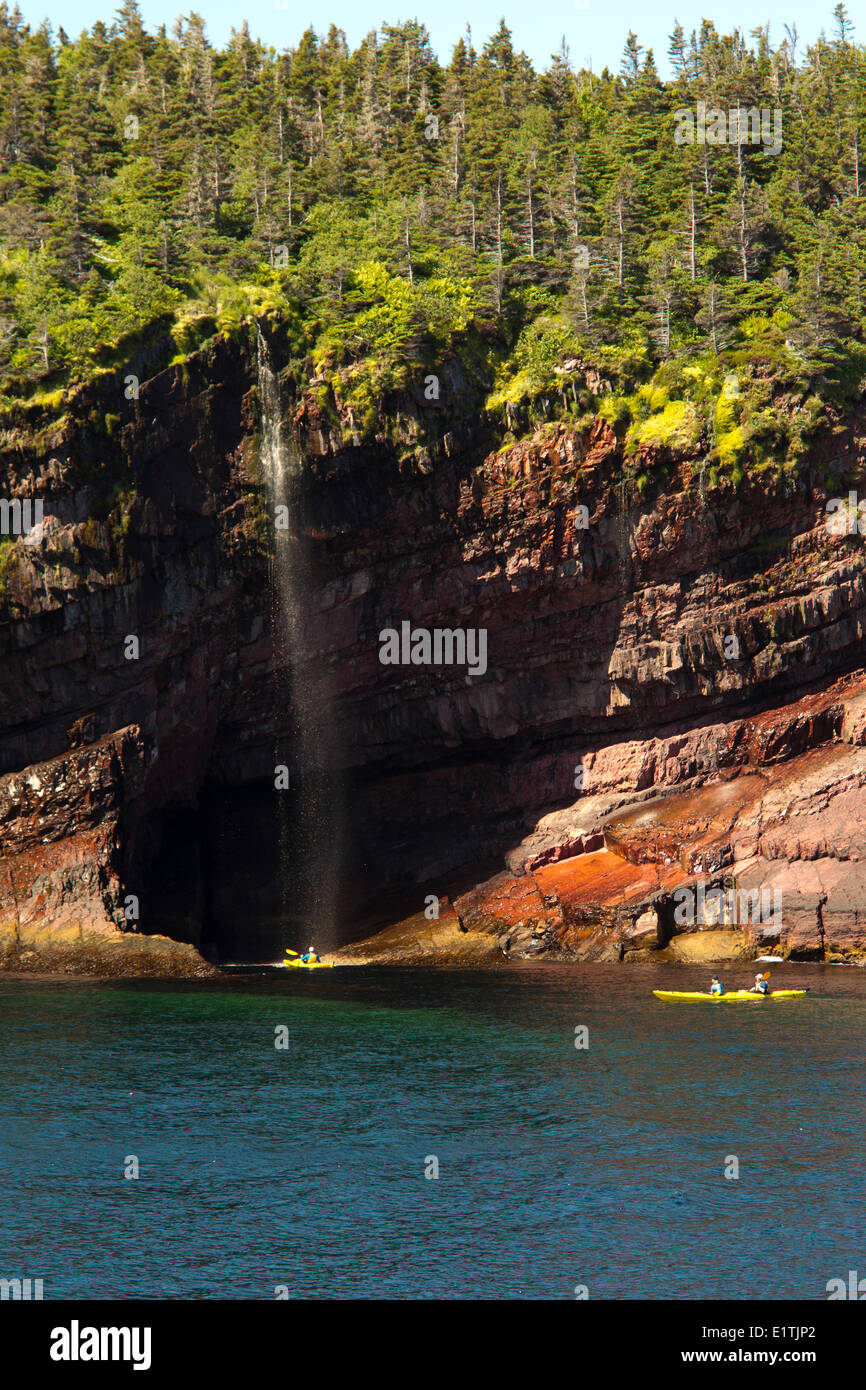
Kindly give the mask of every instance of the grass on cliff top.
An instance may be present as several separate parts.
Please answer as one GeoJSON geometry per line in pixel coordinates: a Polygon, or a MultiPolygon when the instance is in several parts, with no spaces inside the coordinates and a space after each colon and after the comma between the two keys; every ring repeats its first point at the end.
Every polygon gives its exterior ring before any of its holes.
{"type": "MultiPolygon", "coordinates": [[[[30,431],[73,404],[70,384],[112,376],[135,359],[147,371],[185,365],[215,338],[249,334],[251,319],[270,321],[296,391],[310,391],[326,418],[362,439],[388,433],[400,393],[471,411],[474,396],[501,435],[554,415],[575,420],[596,412],[616,430],[626,460],[645,460],[647,455],[702,454],[715,472],[737,483],[747,474],[795,469],[829,419],[828,405],[856,397],[866,373],[866,347],[845,342],[808,360],[785,339],[792,318],[784,309],[747,315],[732,331],[727,347],[713,355],[697,341],[683,341],[661,362],[646,324],[635,319],[619,343],[589,342],[559,293],[532,283],[515,283],[497,295],[489,275],[479,274],[476,259],[440,249],[416,252],[411,276],[374,255],[340,274],[340,292],[302,298],[314,277],[305,264],[311,246],[287,272],[265,265],[239,282],[222,273],[196,277],[186,298],[160,313],[148,325],[109,341],[98,341],[106,326],[94,320],[89,337],[81,323],[67,345],[72,364],[63,382],[48,376],[23,397],[0,396],[0,424],[30,431]],[[474,384],[464,401],[447,401],[449,362],[474,384]]],[[[120,419],[109,410],[104,423],[109,435],[120,419]]],[[[439,422],[425,422],[420,428],[435,431],[439,422]]]]}
{"type": "Polygon", "coordinates": [[[9,538],[0,538],[0,619],[15,616],[19,607],[16,597],[14,582],[18,572],[17,555],[17,541],[9,538]]]}
{"type": "MultiPolygon", "coordinates": [[[[561,401],[567,414],[577,417],[589,407],[616,430],[626,460],[654,454],[701,454],[710,465],[713,479],[726,475],[736,486],[746,476],[793,471],[806,456],[814,440],[833,426],[833,409],[860,396],[866,364],[866,350],[859,344],[809,363],[785,340],[786,315],[772,317],[753,315],[744,325],[737,341],[720,353],[693,351],[654,365],[648,345],[636,339],[621,348],[589,349],[561,317],[543,316],[521,335],[511,356],[501,365],[496,387],[486,400],[487,410],[507,423],[517,408],[519,422],[532,421],[540,405],[561,401]]],[[[645,487],[651,475],[643,471],[638,484],[645,487]]]]}

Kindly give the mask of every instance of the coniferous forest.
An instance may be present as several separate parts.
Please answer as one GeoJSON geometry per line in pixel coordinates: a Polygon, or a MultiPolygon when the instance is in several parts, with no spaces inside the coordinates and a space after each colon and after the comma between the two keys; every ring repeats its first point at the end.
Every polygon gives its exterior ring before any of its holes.
{"type": "Polygon", "coordinates": [[[34,1364],[109,1361],[214,1387],[285,1359],[300,1301],[372,1304],[502,1304],[512,1342],[511,1304],[573,1303],[578,1337],[641,1378],[649,1365],[811,1363],[835,1390],[862,1344],[862,1315],[819,1314],[824,1301],[866,1301],[866,334],[866,10],[828,0],[806,43],[793,24],[720,31],[750,10],[718,6],[694,31],[664,10],[662,53],[626,23],[602,72],[574,63],[566,39],[540,72],[501,23],[454,33],[439,53],[420,19],[383,24],[352,49],[325,9],[314,28],[285,0],[284,49],[259,42],[240,5],[224,47],[195,12],[153,32],[133,0],[76,38],[0,1],[0,1212],[0,1301],[46,1301],[16,1320],[11,1345],[34,1364]]]}
{"type": "Polygon", "coordinates": [[[716,467],[733,472],[802,455],[828,403],[842,404],[866,374],[866,53],[842,4],[828,18],[828,34],[804,49],[793,26],[774,47],[765,28],[723,35],[708,21],[688,35],[676,24],[669,38],[670,81],[661,80],[654,53],[628,32],[619,72],[576,70],[565,43],[542,73],[514,48],[506,24],[480,44],[467,29],[446,61],[433,53],[423,24],[384,25],[352,52],[334,25],[323,37],[308,29],[295,47],[279,52],[254,40],[245,22],[220,52],[195,13],[153,34],[145,32],[135,0],[127,0],[109,27],[99,22],[77,39],[24,23],[18,10],[0,9],[0,409],[36,403],[60,409],[70,384],[117,368],[135,347],[167,332],[179,359],[217,333],[235,332],[250,314],[277,313],[289,331],[298,378],[315,381],[323,403],[347,410],[360,433],[372,427],[383,394],[456,351],[477,375],[493,410],[557,389],[567,409],[598,408],[629,428],[631,441],[686,446],[709,429],[716,467]],[[610,395],[600,404],[568,390],[567,362],[575,355],[595,363],[610,395]]]}

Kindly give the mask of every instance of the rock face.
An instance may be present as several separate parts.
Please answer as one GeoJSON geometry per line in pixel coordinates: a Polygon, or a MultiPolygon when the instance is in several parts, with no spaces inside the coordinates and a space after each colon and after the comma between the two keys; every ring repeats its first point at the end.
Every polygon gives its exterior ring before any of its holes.
{"type": "MultiPolygon", "coordinates": [[[[653,785],[637,791],[647,769],[643,745],[612,745],[592,764],[601,789],[543,820],[509,856],[511,872],[501,872],[446,906],[448,925],[467,932],[462,951],[487,959],[494,941],[502,954],[610,961],[655,958],[691,963],[751,958],[763,951],[798,960],[861,962],[866,954],[866,750],[857,743],[866,676],[857,675],[773,713],[698,730],[705,750],[714,749],[717,771],[711,777],[688,775],[693,764],[671,756],[673,744],[684,752],[684,740],[656,741],[653,785]],[[630,755],[633,787],[623,791],[630,755]]],[[[413,919],[339,953],[365,959],[410,958],[423,925],[413,919]]],[[[443,938],[439,956],[448,959],[448,942],[443,938]]],[[[428,937],[427,955],[434,953],[435,940],[428,937]]]]}
{"type": "Polygon", "coordinates": [[[137,935],[140,907],[137,896],[125,893],[122,881],[122,803],[142,781],[146,759],[140,728],[132,727],[51,761],[0,779],[0,823],[3,845],[0,936],[0,960],[17,969],[68,969],[104,974],[159,974],[204,975],[212,972],[193,948],[160,935],[137,935]]]}
{"type": "MultiPolygon", "coordinates": [[[[302,516],[314,582],[303,642],[333,725],[343,774],[342,904],[340,945],[383,923],[413,919],[427,942],[470,937],[480,951],[632,959],[649,950],[687,954],[707,923],[680,932],[673,916],[676,887],[782,888],[784,928],[759,933],[777,952],[855,960],[864,954],[859,891],[866,697],[858,682],[866,613],[866,565],[861,538],[827,534],[822,450],[795,478],[705,489],[700,459],[646,456],[642,466],[665,485],[629,493],[616,437],[605,423],[547,425],[504,451],[479,414],[477,397],[454,363],[447,376],[452,404],[426,412],[414,398],[390,403],[392,430],[365,444],[308,398],[284,400],[302,471],[302,516]],[[416,629],[486,632],[486,671],[472,676],[465,665],[383,665],[379,633],[406,622],[416,629]],[[429,898],[451,904],[439,923],[423,915],[429,898]]],[[[260,476],[254,332],[143,380],[137,401],[123,398],[123,372],[76,398],[63,422],[25,429],[0,457],[0,493],[44,500],[43,524],[0,552],[0,938],[8,965],[60,932],[126,945],[164,936],[213,960],[270,958],[308,934],[309,923],[284,926],[286,874],[291,918],[291,862],[304,854],[288,793],[275,790],[275,746],[292,738],[296,721],[275,678],[267,565],[268,525],[260,476]]],[[[832,448],[848,479],[866,473],[862,420],[843,421],[832,448]]],[[[728,914],[712,933],[720,949],[751,952],[760,935],[728,914]]]]}

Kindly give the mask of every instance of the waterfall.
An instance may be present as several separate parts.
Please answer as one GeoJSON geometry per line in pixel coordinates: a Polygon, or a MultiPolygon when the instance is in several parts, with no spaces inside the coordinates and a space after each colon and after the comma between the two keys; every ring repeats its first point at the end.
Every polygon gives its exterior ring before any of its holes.
{"type": "Polygon", "coordinates": [[[275,764],[289,767],[290,789],[273,793],[278,800],[282,920],[293,924],[291,945],[305,947],[312,940],[325,947],[334,945],[342,814],[335,727],[327,679],[317,661],[311,638],[315,628],[311,556],[305,529],[300,453],[284,428],[279,384],[262,330],[257,331],[257,373],[261,412],[260,461],[267,498],[270,535],[269,558],[269,602],[274,664],[274,682],[283,736],[276,736],[275,764]]]}

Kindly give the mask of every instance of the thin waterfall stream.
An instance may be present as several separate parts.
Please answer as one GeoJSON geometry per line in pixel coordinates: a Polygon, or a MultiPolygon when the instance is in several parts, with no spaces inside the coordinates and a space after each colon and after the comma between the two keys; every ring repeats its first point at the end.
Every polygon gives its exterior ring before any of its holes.
{"type": "Polygon", "coordinates": [[[258,330],[257,369],[261,414],[260,461],[267,495],[271,541],[269,549],[269,612],[273,646],[274,682],[281,730],[275,741],[275,765],[289,768],[289,789],[274,792],[278,802],[281,899],[282,918],[293,945],[307,946],[309,939],[327,948],[336,944],[335,935],[342,814],[342,797],[332,703],[326,675],[311,638],[315,630],[314,591],[310,548],[304,525],[301,455],[284,424],[279,382],[264,335],[258,330]]]}

